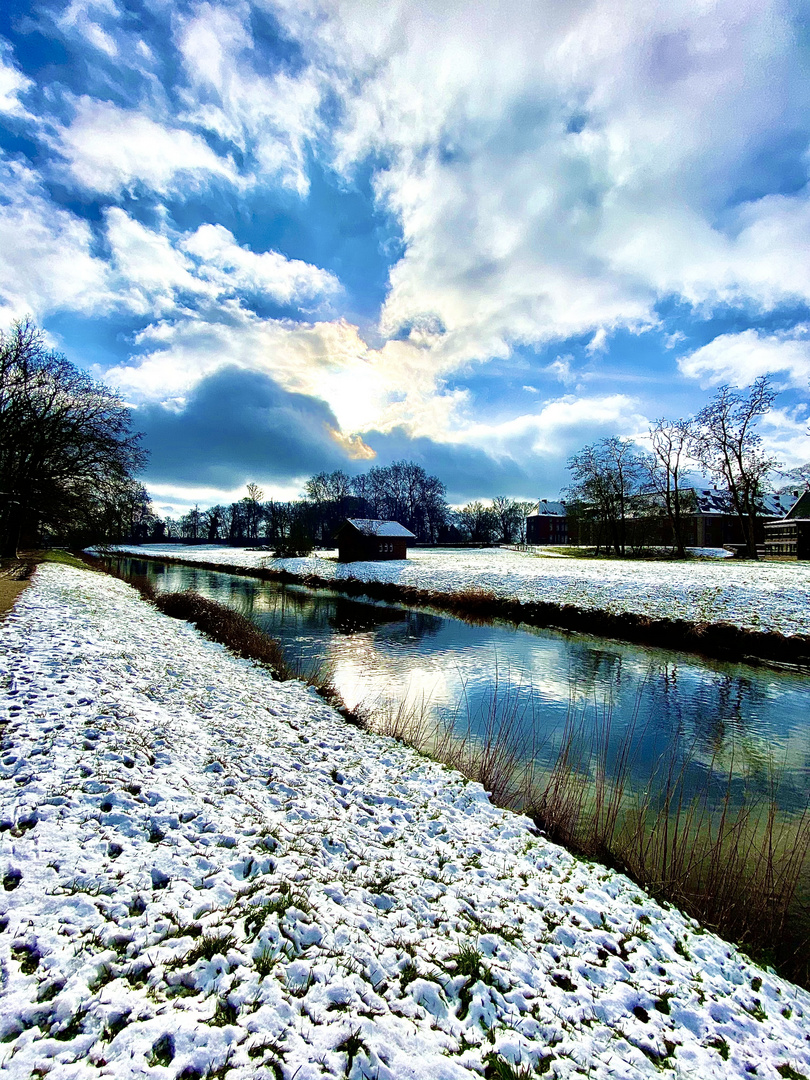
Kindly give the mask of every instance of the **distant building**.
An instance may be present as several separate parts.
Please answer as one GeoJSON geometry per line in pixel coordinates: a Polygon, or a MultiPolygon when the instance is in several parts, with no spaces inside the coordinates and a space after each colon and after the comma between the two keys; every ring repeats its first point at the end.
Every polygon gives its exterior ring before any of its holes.
{"type": "Polygon", "coordinates": [[[338,560],[345,562],[407,559],[407,541],[416,539],[415,534],[397,522],[377,519],[347,519],[335,532],[335,538],[338,543],[338,560]]]}
{"type": "Polygon", "coordinates": [[[810,560],[810,489],[807,489],[798,499],[781,520],[766,522],[765,530],[764,554],[766,558],[782,561],[810,560]]]}
{"type": "MultiPolygon", "coordinates": [[[[681,514],[684,542],[687,547],[719,547],[745,544],[740,518],[733,511],[728,493],[718,489],[693,487],[681,489],[682,503],[681,514]]],[[[593,544],[605,540],[603,527],[588,507],[580,505],[576,516],[570,514],[565,502],[542,499],[536,511],[526,517],[526,542],[534,545],[593,544]]],[[[650,495],[629,514],[626,520],[627,543],[631,546],[673,544],[672,531],[660,496],[650,495]]],[[[757,542],[760,546],[765,539],[765,528],[768,523],[781,521],[796,503],[801,493],[798,489],[787,489],[779,493],[761,495],[758,500],[757,542]]],[[[810,517],[810,506],[805,516],[810,517]]]]}
{"type": "Polygon", "coordinates": [[[563,501],[552,501],[545,499],[540,499],[537,510],[528,515],[526,519],[526,540],[527,544],[544,545],[562,545],[568,543],[568,519],[566,506],[563,501]]]}
{"type": "MultiPolygon", "coordinates": [[[[726,544],[740,544],[745,542],[738,516],[734,513],[728,494],[722,490],[696,487],[683,491],[692,504],[683,514],[684,532],[687,546],[720,548],[726,544]]],[[[759,512],[757,526],[757,543],[763,543],[766,523],[783,518],[796,502],[799,491],[790,490],[775,494],[762,494],[757,500],[759,512]]]]}

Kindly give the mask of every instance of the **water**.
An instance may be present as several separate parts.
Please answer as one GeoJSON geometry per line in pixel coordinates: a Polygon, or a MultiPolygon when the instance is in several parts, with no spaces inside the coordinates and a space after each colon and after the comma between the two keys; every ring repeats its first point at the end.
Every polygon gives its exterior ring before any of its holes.
{"type": "Polygon", "coordinates": [[[481,734],[490,723],[510,723],[520,738],[524,755],[547,767],[553,763],[572,723],[585,744],[609,727],[612,747],[628,732],[633,745],[630,781],[642,789],[654,766],[675,751],[684,761],[687,788],[715,787],[720,799],[730,777],[735,798],[742,799],[746,787],[766,793],[776,779],[779,805],[786,810],[804,807],[810,791],[810,678],[804,674],[701,659],[696,656],[555,631],[504,624],[473,626],[446,615],[351,599],[332,593],[147,560],[117,559],[121,572],[146,575],[158,591],[194,590],[242,611],[282,644],[289,659],[306,667],[326,664],[346,705],[426,705],[437,714],[452,718],[460,730],[481,734]]]}

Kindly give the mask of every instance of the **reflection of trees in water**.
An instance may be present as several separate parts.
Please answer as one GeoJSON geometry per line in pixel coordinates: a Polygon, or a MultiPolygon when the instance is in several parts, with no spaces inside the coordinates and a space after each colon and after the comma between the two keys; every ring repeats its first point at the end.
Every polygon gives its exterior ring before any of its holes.
{"type": "Polygon", "coordinates": [[[610,687],[621,687],[623,679],[623,657],[621,653],[595,647],[587,642],[568,641],[568,666],[571,698],[584,697],[600,701],[605,698],[610,687]]]}
{"type": "Polygon", "coordinates": [[[774,742],[766,738],[762,730],[762,717],[774,714],[768,684],[736,670],[701,669],[675,661],[659,664],[650,678],[651,709],[657,729],[715,773],[735,773],[758,785],[767,784],[780,763],[774,757],[774,742]]]}
{"type": "Polygon", "coordinates": [[[361,603],[338,596],[332,600],[329,624],[336,632],[344,635],[372,630],[387,625],[407,622],[407,613],[402,610],[361,603]]]}

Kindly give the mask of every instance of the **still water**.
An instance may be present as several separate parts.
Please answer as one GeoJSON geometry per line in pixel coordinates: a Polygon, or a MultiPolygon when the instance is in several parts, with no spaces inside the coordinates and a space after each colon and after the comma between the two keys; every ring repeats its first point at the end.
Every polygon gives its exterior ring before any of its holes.
{"type": "Polygon", "coordinates": [[[742,799],[745,789],[766,792],[778,782],[778,802],[784,810],[803,808],[810,793],[810,678],[806,674],[704,660],[693,655],[631,645],[600,638],[502,623],[477,627],[446,615],[343,597],[337,594],[148,560],[122,559],[115,561],[121,572],[146,575],[158,591],[192,590],[240,610],[281,643],[289,659],[305,668],[327,664],[337,689],[349,708],[424,705],[437,715],[451,718],[462,732],[481,733],[490,723],[509,723],[521,741],[523,753],[544,768],[553,763],[572,726],[584,746],[609,734],[612,758],[626,733],[632,737],[630,781],[643,788],[656,764],[669,760],[674,749],[684,765],[687,788],[716,787],[719,798],[730,777],[735,796],[742,799]]]}

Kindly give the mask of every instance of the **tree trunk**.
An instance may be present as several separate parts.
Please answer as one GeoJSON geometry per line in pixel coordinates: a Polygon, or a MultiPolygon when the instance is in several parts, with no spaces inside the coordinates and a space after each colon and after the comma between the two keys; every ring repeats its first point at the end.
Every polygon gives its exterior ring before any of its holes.
{"type": "Polygon", "coordinates": [[[2,520],[2,532],[0,536],[0,558],[16,558],[22,523],[21,508],[16,504],[10,504],[2,520]]]}

